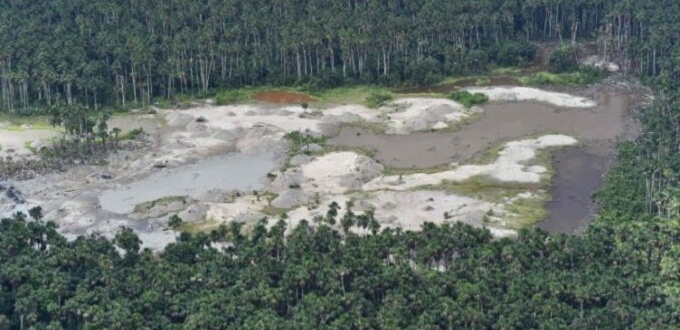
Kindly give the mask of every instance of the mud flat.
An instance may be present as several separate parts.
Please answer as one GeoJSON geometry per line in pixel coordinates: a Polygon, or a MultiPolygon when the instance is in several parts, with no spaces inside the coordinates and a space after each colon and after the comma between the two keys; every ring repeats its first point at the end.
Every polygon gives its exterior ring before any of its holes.
{"type": "MultiPolygon", "coordinates": [[[[334,202],[342,207],[337,216],[341,219],[350,204],[353,214],[362,215],[369,211],[382,226],[418,230],[424,222],[444,223],[463,222],[488,229],[497,236],[512,236],[518,228],[534,223],[543,217],[543,203],[555,196],[548,204],[551,214],[541,226],[554,231],[571,231],[587,222],[590,211],[582,212],[606,167],[592,159],[608,159],[613,150],[611,141],[626,132],[625,116],[628,106],[627,95],[611,90],[586,91],[580,96],[528,88],[498,87],[481,91],[491,93],[495,101],[481,108],[468,109],[451,100],[432,98],[399,98],[376,110],[359,105],[302,106],[298,104],[255,103],[226,106],[201,105],[185,110],[158,110],[156,115],[116,118],[111,125],[131,129],[141,126],[150,133],[146,149],[113,155],[106,166],[84,166],[14,184],[26,195],[27,203],[13,209],[42,205],[48,220],[56,220],[63,232],[70,234],[101,233],[111,237],[121,225],[135,229],[148,247],[161,248],[173,240],[174,234],[167,226],[168,218],[176,213],[192,228],[204,230],[235,221],[253,224],[267,216],[271,225],[284,217],[291,228],[304,219],[313,224],[327,216],[330,204],[334,202]],[[313,138],[334,131],[328,147],[315,144],[308,154],[289,155],[290,143],[284,136],[293,131],[313,138]],[[550,166],[549,153],[557,149],[576,145],[583,149],[568,149],[555,155],[555,166],[550,166]],[[375,151],[374,157],[364,155],[366,148],[375,151]],[[550,186],[553,169],[558,179],[550,186]],[[586,154],[568,152],[587,150],[586,154]]],[[[366,230],[356,227],[351,230],[361,233],[366,230]]]]}

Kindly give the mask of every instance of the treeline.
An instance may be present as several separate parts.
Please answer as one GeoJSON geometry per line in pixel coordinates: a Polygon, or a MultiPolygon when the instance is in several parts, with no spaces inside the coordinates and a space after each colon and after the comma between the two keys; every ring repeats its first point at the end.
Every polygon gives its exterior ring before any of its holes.
{"type": "MultiPolygon", "coordinates": [[[[540,1],[518,0],[443,1],[439,0],[280,0],[120,1],[51,0],[47,1],[13,0],[0,2],[0,109],[15,112],[28,111],[44,105],[80,103],[89,106],[151,103],[155,97],[171,98],[178,93],[202,93],[212,89],[264,83],[279,85],[306,83],[319,87],[329,87],[352,82],[392,84],[425,84],[435,82],[446,75],[481,72],[491,65],[520,65],[533,59],[536,50],[531,41],[563,40],[600,35],[607,52],[617,52],[635,36],[648,43],[647,36],[656,20],[639,21],[649,7],[634,1],[595,0],[540,1]]],[[[641,67],[654,73],[659,58],[666,54],[662,48],[638,47],[630,53],[639,58],[652,54],[641,67]]]]}
{"type": "MultiPolygon", "coordinates": [[[[261,223],[246,237],[236,222],[209,234],[183,235],[158,256],[140,248],[140,240],[128,229],[122,230],[112,242],[96,236],[82,237],[68,243],[50,224],[26,221],[20,216],[0,221],[0,329],[461,329],[668,329],[680,322],[677,297],[670,296],[668,289],[677,284],[678,260],[668,253],[678,246],[677,218],[672,222],[656,221],[640,226],[595,226],[582,236],[550,236],[538,230],[522,231],[517,240],[493,240],[490,232],[461,224],[438,226],[426,225],[421,232],[384,231],[363,237],[351,233],[346,237],[324,225],[315,229],[303,222],[286,238],[284,220],[269,230],[261,223]]],[[[32,215],[40,220],[40,212],[33,210],[32,215]]]]}

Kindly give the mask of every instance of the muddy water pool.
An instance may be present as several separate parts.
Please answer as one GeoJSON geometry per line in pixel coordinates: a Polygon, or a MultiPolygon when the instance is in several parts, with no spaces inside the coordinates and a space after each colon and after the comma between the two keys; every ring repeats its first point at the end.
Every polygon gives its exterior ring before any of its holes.
{"type": "Polygon", "coordinates": [[[621,94],[603,93],[594,98],[598,103],[597,107],[590,109],[572,109],[560,108],[535,102],[522,102],[485,105],[481,117],[455,131],[428,132],[405,135],[388,135],[357,127],[343,127],[338,134],[329,141],[331,145],[355,148],[366,148],[374,151],[376,160],[389,167],[402,168],[426,168],[456,162],[464,162],[500,143],[525,137],[545,133],[559,133],[571,135],[580,140],[588,141],[597,140],[612,140],[623,133],[625,125],[624,115],[628,107],[628,97],[621,94]]]}
{"type": "Polygon", "coordinates": [[[591,196],[601,187],[603,176],[609,166],[614,150],[614,141],[619,137],[630,134],[626,116],[630,110],[630,97],[622,93],[602,92],[593,96],[598,106],[591,109],[578,109],[560,108],[536,102],[525,102],[490,104],[483,106],[484,114],[479,118],[455,131],[429,132],[412,134],[407,136],[382,134],[356,127],[346,127],[341,129],[339,134],[330,140],[331,145],[354,148],[361,147],[375,151],[375,158],[384,165],[395,168],[427,168],[455,162],[465,163],[484,153],[503,142],[544,133],[561,133],[576,137],[581,143],[580,147],[557,151],[553,157],[555,176],[549,190],[552,200],[546,204],[549,216],[537,226],[549,231],[559,233],[571,233],[586,227],[597,210],[591,196]]]}
{"type": "Polygon", "coordinates": [[[174,168],[161,170],[144,178],[104,192],[100,197],[100,204],[103,210],[121,214],[132,212],[136,205],[166,197],[177,196],[187,196],[195,198],[211,190],[217,189],[226,190],[253,190],[261,188],[264,184],[267,173],[278,166],[274,153],[267,153],[256,155],[249,155],[237,153],[232,153],[199,160],[195,163],[174,168]]]}

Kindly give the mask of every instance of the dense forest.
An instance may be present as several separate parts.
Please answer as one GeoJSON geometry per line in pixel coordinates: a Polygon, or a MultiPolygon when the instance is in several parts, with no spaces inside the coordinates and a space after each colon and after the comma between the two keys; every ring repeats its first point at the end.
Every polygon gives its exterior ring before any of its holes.
{"type": "Polygon", "coordinates": [[[223,0],[167,1],[5,0],[0,3],[0,109],[13,112],[34,111],[44,105],[81,103],[91,107],[106,105],[150,104],[155,98],[172,98],[178,94],[201,94],[213,89],[256,84],[288,85],[306,83],[320,88],[355,82],[391,84],[428,84],[448,75],[480,72],[492,65],[520,65],[533,59],[535,41],[567,41],[582,37],[599,38],[602,55],[613,57],[627,68],[654,75],[658,74],[673,50],[665,41],[679,37],[674,15],[680,8],[676,0],[655,1],[653,5],[643,1],[621,0],[456,0],[341,0],[253,0],[247,1],[223,0]]]}
{"type": "Polygon", "coordinates": [[[595,196],[602,208],[600,215],[582,235],[551,235],[536,229],[521,231],[517,239],[493,239],[488,231],[463,225],[425,226],[420,233],[378,229],[364,237],[301,224],[286,238],[284,221],[268,230],[262,224],[245,236],[236,223],[205,234],[182,234],[159,255],[140,248],[140,241],[130,229],[122,229],[112,242],[97,236],[81,237],[69,243],[51,223],[43,223],[39,208],[0,222],[0,329],[575,329],[677,329],[680,321],[680,98],[679,24],[675,18],[680,6],[677,1],[554,0],[286,1],[234,1],[230,0],[110,2],[9,0],[0,3],[0,67],[3,108],[12,112],[54,102],[96,104],[150,101],[155,97],[254,83],[291,84],[299,82],[330,85],[354,82],[425,83],[441,75],[479,71],[490,65],[516,65],[533,57],[531,42],[596,36],[602,52],[614,56],[631,72],[647,78],[656,90],[655,102],[639,112],[643,132],[637,141],[620,144],[617,164],[608,172],[605,187],[595,196]]]}

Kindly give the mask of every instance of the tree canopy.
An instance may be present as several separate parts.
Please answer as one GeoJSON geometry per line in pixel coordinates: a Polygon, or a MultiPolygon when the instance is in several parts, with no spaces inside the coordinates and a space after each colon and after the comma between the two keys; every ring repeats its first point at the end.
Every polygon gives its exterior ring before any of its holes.
{"type": "Polygon", "coordinates": [[[481,0],[477,1],[407,0],[355,0],[343,1],[321,0],[256,0],[246,1],[224,0],[171,1],[149,0],[124,2],[99,0],[54,0],[48,1],[14,0],[0,3],[0,109],[16,112],[29,112],[44,105],[81,103],[94,108],[103,105],[149,104],[157,97],[172,98],[179,93],[198,94],[214,89],[257,84],[285,85],[307,83],[317,87],[330,87],[353,82],[388,84],[426,84],[435,82],[447,75],[478,73],[493,65],[519,65],[532,61],[536,49],[532,42],[553,40],[566,41],[580,37],[599,37],[603,53],[615,57],[636,70],[657,75],[673,49],[663,43],[678,34],[673,13],[680,9],[674,0],[656,1],[652,7],[641,1],[620,0],[481,0]]]}

